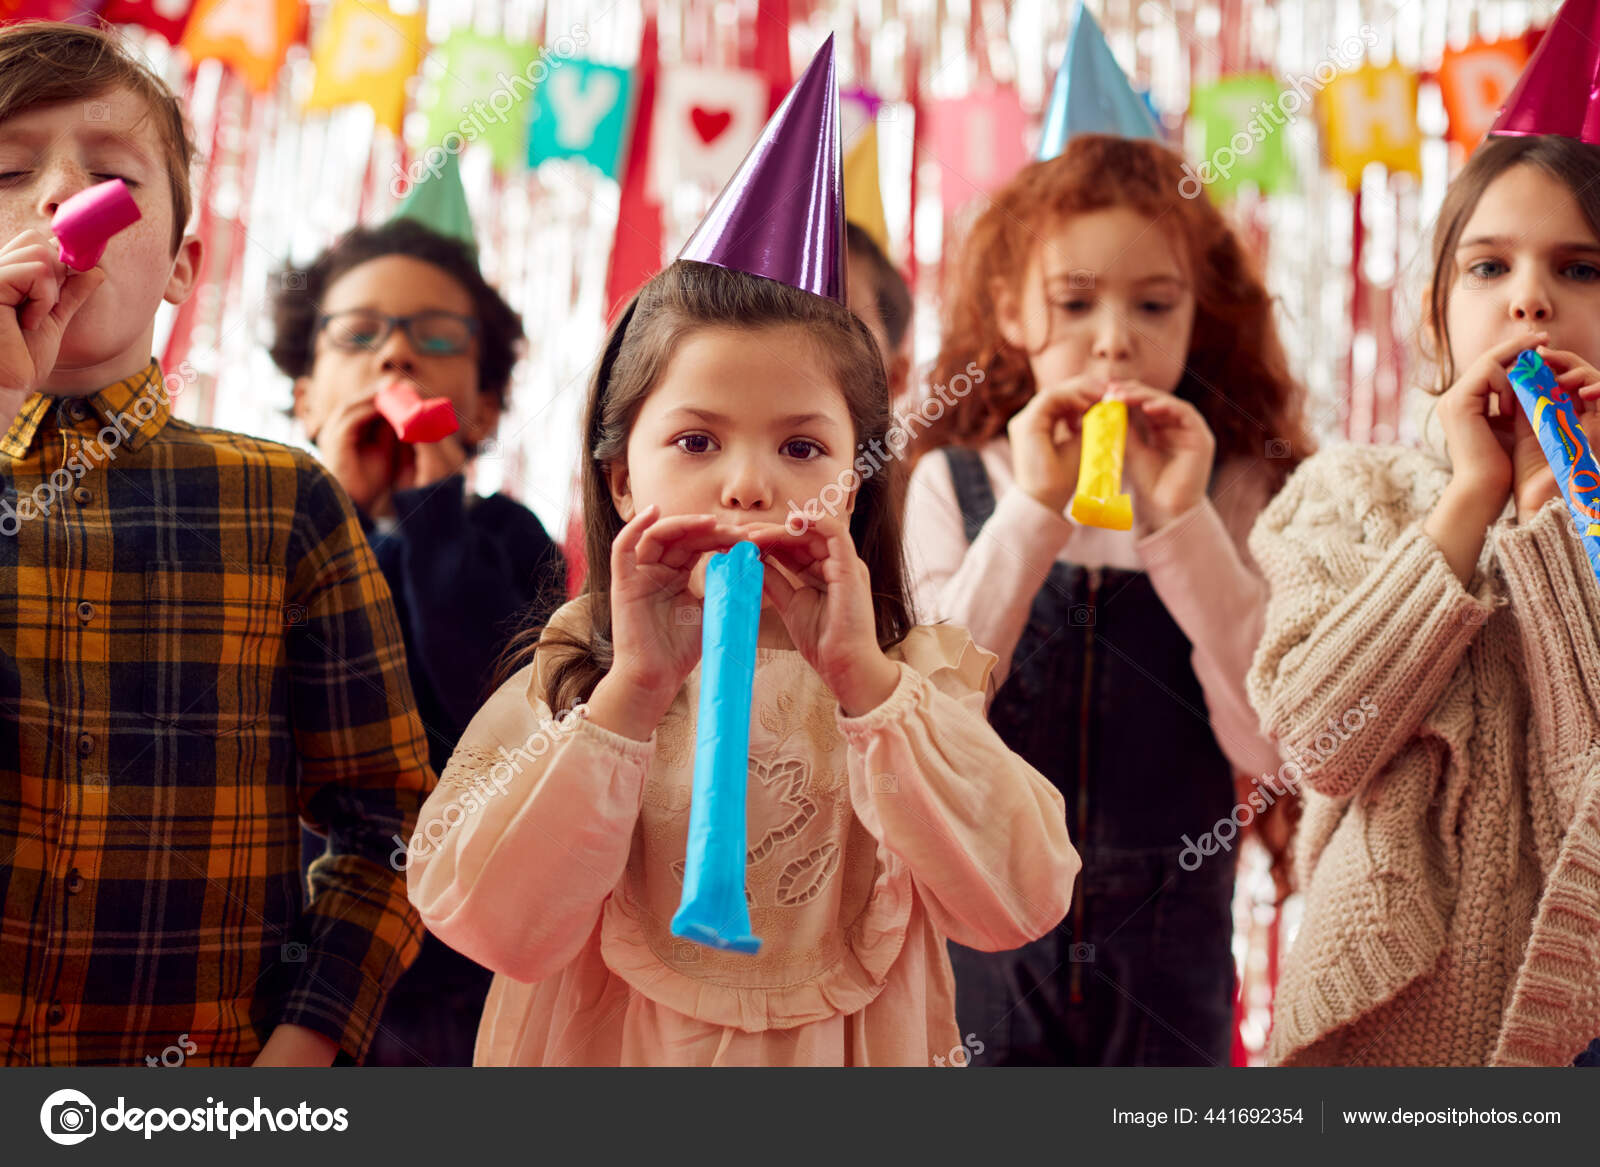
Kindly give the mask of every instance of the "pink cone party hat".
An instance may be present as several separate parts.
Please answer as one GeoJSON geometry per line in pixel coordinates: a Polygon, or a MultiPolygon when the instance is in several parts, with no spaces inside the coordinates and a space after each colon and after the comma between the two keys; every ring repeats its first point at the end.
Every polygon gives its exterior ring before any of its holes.
{"type": "Polygon", "coordinates": [[[1519,81],[1489,133],[1493,135],[1560,135],[1600,146],[1600,0],[1567,0],[1537,47],[1519,81]]]}
{"type": "Polygon", "coordinates": [[[678,256],[774,280],[845,304],[845,224],[843,204],[840,109],[834,58],[834,39],[831,34],[783,101],[678,256]]]}

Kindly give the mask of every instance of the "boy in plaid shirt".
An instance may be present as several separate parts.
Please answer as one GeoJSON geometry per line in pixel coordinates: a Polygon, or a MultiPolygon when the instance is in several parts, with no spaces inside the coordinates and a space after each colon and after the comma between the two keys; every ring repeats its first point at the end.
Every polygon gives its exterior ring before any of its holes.
{"type": "Polygon", "coordinates": [[[188,164],[193,150],[178,103],[163,84],[99,30],[40,22],[0,30],[0,560],[0,1062],[7,1064],[139,1064],[185,1036],[197,1064],[317,1065],[364,1057],[389,988],[418,952],[421,928],[390,858],[395,833],[406,838],[433,783],[391,597],[347,497],[311,456],[281,445],[180,422],[168,410],[173,387],[151,356],[156,307],[187,298],[200,271],[201,243],[182,232],[189,213],[188,164]],[[48,228],[57,205],[75,193],[114,176],[126,181],[144,217],[111,240],[97,268],[78,274],[62,266],[48,228]],[[311,869],[308,904],[298,862],[301,819],[329,836],[330,847],[311,869]]]}

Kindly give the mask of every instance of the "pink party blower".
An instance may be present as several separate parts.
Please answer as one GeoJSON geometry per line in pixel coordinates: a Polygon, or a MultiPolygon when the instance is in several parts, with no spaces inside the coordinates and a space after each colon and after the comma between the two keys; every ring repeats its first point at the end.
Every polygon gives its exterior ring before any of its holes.
{"type": "Polygon", "coordinates": [[[376,409],[393,427],[401,441],[408,443],[428,443],[437,441],[457,431],[459,425],[453,408],[446,398],[422,399],[410,385],[403,381],[392,381],[379,390],[375,399],[376,409]]]}
{"type": "Polygon", "coordinates": [[[58,239],[61,262],[78,271],[87,271],[98,263],[110,238],[140,219],[141,214],[126,185],[121,179],[113,179],[80,192],[61,203],[52,221],[52,231],[58,239]]]}

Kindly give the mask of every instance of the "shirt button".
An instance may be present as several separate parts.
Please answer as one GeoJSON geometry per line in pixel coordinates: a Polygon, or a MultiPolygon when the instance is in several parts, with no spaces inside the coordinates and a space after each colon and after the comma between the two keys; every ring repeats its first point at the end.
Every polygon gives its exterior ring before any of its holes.
{"type": "Polygon", "coordinates": [[[88,488],[80,485],[74,489],[72,496],[74,501],[81,505],[88,505],[92,500],[92,493],[88,488]]]}
{"type": "Polygon", "coordinates": [[[88,409],[84,402],[80,399],[73,399],[69,405],[69,414],[74,421],[83,421],[88,415],[88,409]]]}
{"type": "Polygon", "coordinates": [[[47,1012],[47,1022],[52,1025],[57,1025],[63,1022],[65,1018],[65,1011],[59,1001],[52,1002],[47,1012]]]}
{"type": "Polygon", "coordinates": [[[93,619],[95,611],[93,604],[87,601],[80,601],[77,607],[77,614],[82,622],[87,623],[93,619]]]}
{"type": "Polygon", "coordinates": [[[81,757],[88,757],[93,753],[95,746],[95,738],[89,734],[85,734],[80,736],[77,743],[78,751],[81,757]]]}
{"type": "Polygon", "coordinates": [[[76,894],[80,892],[84,886],[84,882],[78,870],[74,868],[69,871],[64,884],[69,894],[76,894]]]}

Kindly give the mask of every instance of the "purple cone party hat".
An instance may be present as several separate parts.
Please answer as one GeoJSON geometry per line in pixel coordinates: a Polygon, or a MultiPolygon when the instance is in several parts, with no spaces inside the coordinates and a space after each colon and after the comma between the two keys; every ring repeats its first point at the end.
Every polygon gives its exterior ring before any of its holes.
{"type": "Polygon", "coordinates": [[[1066,49],[1055,79],[1036,158],[1041,162],[1058,156],[1072,137],[1085,132],[1161,140],[1162,135],[1147,103],[1135,91],[1113,55],[1101,29],[1083,2],[1078,0],[1066,49]]]}
{"type": "Polygon", "coordinates": [[[1600,146],[1600,0],[1567,0],[1542,38],[1489,134],[1494,135],[1560,135],[1600,146]]]}
{"type": "Polygon", "coordinates": [[[845,224],[843,204],[840,110],[834,56],[834,39],[831,34],[783,101],[678,256],[766,278],[845,304],[845,224]]]}

